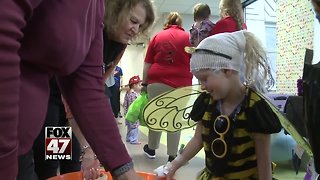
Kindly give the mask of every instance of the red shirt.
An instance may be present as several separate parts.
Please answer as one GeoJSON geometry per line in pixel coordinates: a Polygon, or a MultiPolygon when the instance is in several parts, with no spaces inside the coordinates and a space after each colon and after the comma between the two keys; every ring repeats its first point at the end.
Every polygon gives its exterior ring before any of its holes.
{"type": "MultiPolygon", "coordinates": [[[[238,31],[237,24],[237,22],[230,16],[228,16],[224,18],[220,20],[219,20],[213,28],[211,33],[212,35],[221,33],[232,32],[238,31]]],[[[243,29],[247,29],[247,27],[245,23],[244,22],[243,27],[242,25],[243,29]]]]}
{"type": "Polygon", "coordinates": [[[155,83],[163,83],[170,86],[175,88],[179,87],[188,86],[192,85],[192,75],[190,71],[190,59],[191,55],[185,52],[184,49],[187,46],[191,46],[189,39],[189,34],[182,28],[176,25],[172,25],[158,33],[154,37],[149,44],[145,60],[146,63],[152,64],[149,70],[147,75],[148,79],[148,84],[155,83]]]}

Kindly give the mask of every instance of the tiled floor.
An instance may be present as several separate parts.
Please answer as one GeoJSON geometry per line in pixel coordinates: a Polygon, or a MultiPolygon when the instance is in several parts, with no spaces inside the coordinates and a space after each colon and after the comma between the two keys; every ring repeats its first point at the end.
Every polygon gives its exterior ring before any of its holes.
{"type": "MultiPolygon", "coordinates": [[[[160,148],[156,152],[156,159],[149,159],[144,155],[143,151],[143,147],[147,142],[147,129],[144,127],[140,127],[140,131],[139,138],[140,142],[143,142],[139,145],[133,145],[126,143],[127,148],[133,158],[135,164],[135,168],[137,171],[152,172],[156,168],[161,165],[166,164],[168,157],[166,153],[166,136],[162,135],[160,148]]],[[[185,166],[178,171],[176,175],[176,180],[195,180],[198,172],[204,167],[204,152],[200,151],[197,156],[190,161],[188,165],[185,166]]],[[[302,180],[304,176],[305,172],[303,167],[301,167],[301,172],[299,172],[297,176],[290,165],[290,162],[286,162],[282,163],[277,163],[277,168],[276,168],[274,177],[280,180],[302,180]]],[[[180,143],[184,143],[185,144],[189,141],[192,136],[194,131],[191,129],[182,132],[180,143]]],[[[124,123],[122,125],[118,125],[124,141],[125,142],[126,127],[125,127],[124,123]]]]}
{"type": "MultiPolygon", "coordinates": [[[[156,157],[155,159],[151,159],[147,158],[143,152],[143,148],[144,144],[146,144],[148,140],[146,135],[140,131],[141,132],[139,135],[139,139],[141,143],[140,145],[132,145],[128,143],[126,143],[126,145],[132,157],[135,164],[135,168],[137,171],[152,172],[153,172],[153,170],[161,165],[166,164],[167,162],[168,157],[166,153],[166,147],[165,145],[161,143],[159,148],[156,152],[156,157]]],[[[176,179],[193,180],[196,178],[196,174],[204,167],[204,162],[202,158],[196,157],[190,161],[188,165],[183,167],[178,173],[177,171],[176,179]]],[[[120,131],[123,136],[124,139],[125,137],[125,130],[124,125],[119,125],[120,131]]],[[[146,133],[148,129],[141,127],[140,129],[144,132],[146,133]]],[[[166,138],[165,134],[164,136],[163,134],[164,139],[166,138]]]]}

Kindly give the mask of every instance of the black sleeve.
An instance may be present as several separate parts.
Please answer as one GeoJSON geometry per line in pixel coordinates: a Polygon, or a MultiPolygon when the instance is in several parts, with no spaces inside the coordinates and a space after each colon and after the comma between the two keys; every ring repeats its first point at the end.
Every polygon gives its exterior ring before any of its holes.
{"type": "Polygon", "coordinates": [[[267,102],[263,99],[260,100],[255,102],[253,106],[248,108],[247,111],[248,129],[247,129],[249,132],[256,133],[271,134],[280,132],[280,131],[282,127],[279,118],[267,102]]]}
{"type": "Polygon", "coordinates": [[[205,92],[204,92],[199,95],[199,96],[196,100],[190,113],[190,118],[194,121],[196,122],[202,120],[204,113],[206,112],[210,97],[210,95],[205,92]]]}

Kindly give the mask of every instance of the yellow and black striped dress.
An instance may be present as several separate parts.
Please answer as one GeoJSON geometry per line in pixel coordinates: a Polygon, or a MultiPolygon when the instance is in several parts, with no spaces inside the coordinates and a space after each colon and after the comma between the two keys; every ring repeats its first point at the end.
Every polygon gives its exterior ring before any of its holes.
{"type": "Polygon", "coordinates": [[[221,161],[214,156],[211,149],[211,144],[213,140],[219,136],[214,131],[213,125],[215,118],[219,115],[215,111],[219,112],[216,107],[216,102],[214,102],[208,94],[202,94],[197,100],[192,111],[198,113],[198,117],[202,113],[202,137],[205,154],[206,160],[205,158],[206,167],[200,174],[197,179],[200,180],[212,180],[229,179],[236,180],[258,179],[257,162],[255,151],[255,144],[250,134],[253,133],[260,133],[269,134],[279,132],[281,129],[281,125],[278,118],[264,99],[258,96],[256,92],[251,89],[248,89],[246,98],[245,98],[237,115],[233,117],[229,117],[233,128],[229,129],[231,138],[227,139],[226,140],[229,147],[229,152],[226,158],[221,161]],[[223,175],[217,176],[220,172],[222,167],[223,175]],[[204,111],[199,114],[200,110],[204,111]]]}

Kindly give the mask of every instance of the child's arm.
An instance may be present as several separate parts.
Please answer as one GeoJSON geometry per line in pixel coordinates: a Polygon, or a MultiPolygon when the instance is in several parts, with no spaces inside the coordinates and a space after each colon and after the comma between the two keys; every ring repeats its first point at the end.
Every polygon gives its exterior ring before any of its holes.
{"type": "Polygon", "coordinates": [[[269,134],[265,134],[257,133],[253,135],[253,138],[255,142],[256,155],[257,159],[258,169],[258,174],[259,180],[272,180],[271,160],[270,153],[270,136],[269,134]]]}
{"type": "Polygon", "coordinates": [[[124,98],[123,106],[124,110],[124,116],[125,116],[128,110],[128,94],[127,92],[124,98]]]}
{"type": "Polygon", "coordinates": [[[167,179],[172,179],[176,171],[177,170],[191,159],[201,150],[203,146],[202,135],[202,122],[200,121],[199,120],[196,126],[196,130],[195,133],[193,137],[188,143],[183,151],[183,153],[176,158],[171,162],[172,166],[172,168],[170,168],[169,172],[167,175],[167,179]]]}

